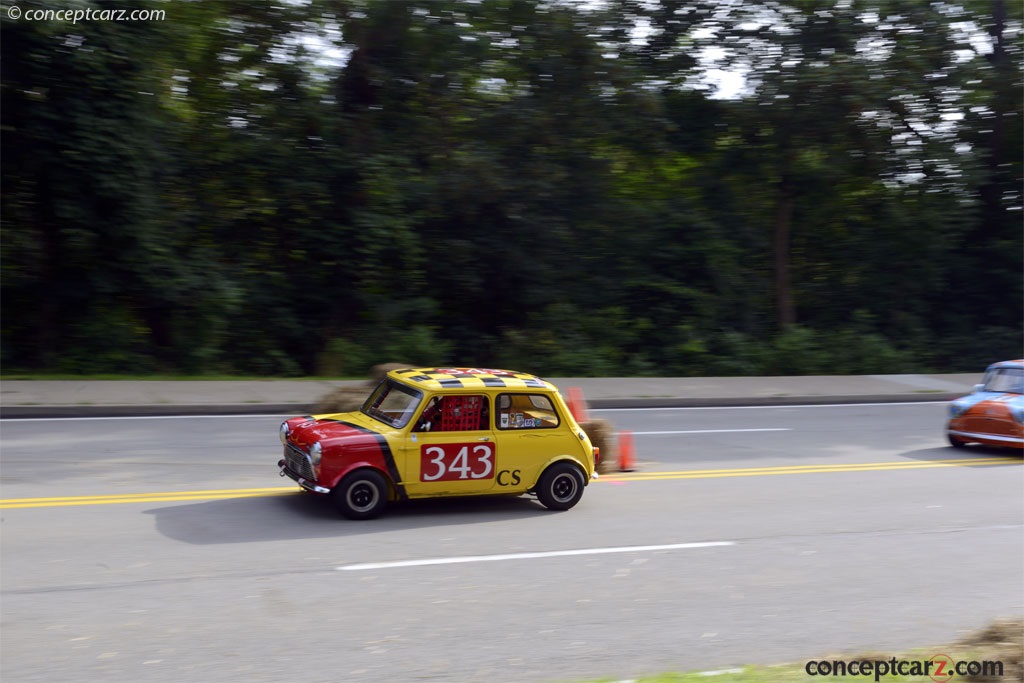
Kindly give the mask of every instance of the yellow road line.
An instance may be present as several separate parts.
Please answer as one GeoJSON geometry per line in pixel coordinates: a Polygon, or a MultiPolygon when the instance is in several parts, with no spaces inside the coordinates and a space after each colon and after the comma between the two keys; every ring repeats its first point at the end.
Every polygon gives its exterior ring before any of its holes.
{"type": "Polygon", "coordinates": [[[0,499],[0,509],[7,509],[41,507],[52,507],[150,502],[170,502],[196,500],[209,500],[282,495],[299,491],[298,487],[282,487],[247,489],[204,490],[155,493],[142,493],[114,495],[80,496],[41,498],[0,499]]]}
{"type": "Polygon", "coordinates": [[[1021,464],[1020,461],[1007,458],[971,458],[936,461],[906,461],[871,463],[848,463],[833,465],[805,465],[756,468],[745,468],[623,473],[614,473],[600,476],[599,481],[634,481],[709,478],[747,476],[764,476],[794,474],[916,469],[951,467],[1021,464]]]}
{"type": "MultiPolygon", "coordinates": [[[[753,476],[916,469],[971,466],[1020,465],[1021,461],[1011,458],[972,458],[937,461],[909,461],[782,466],[769,467],[622,473],[602,475],[598,482],[618,482],[753,476]]],[[[209,490],[34,498],[0,499],[0,509],[7,509],[136,503],[151,503],[225,499],[286,495],[299,492],[296,486],[285,487],[209,490]]]]}

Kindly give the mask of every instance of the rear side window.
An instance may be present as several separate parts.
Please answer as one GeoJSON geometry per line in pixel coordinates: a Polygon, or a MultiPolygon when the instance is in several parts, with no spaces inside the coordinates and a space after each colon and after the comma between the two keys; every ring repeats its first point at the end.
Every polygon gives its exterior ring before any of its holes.
{"type": "Polygon", "coordinates": [[[536,394],[499,394],[497,401],[497,428],[504,430],[523,430],[553,428],[559,425],[558,415],[549,397],[544,395],[536,394]]]}

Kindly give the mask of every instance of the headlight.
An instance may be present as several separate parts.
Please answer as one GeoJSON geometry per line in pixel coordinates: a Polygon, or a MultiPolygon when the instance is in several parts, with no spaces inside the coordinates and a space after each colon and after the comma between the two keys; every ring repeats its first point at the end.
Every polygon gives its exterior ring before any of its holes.
{"type": "Polygon", "coordinates": [[[286,422],[281,424],[279,432],[280,438],[283,444],[286,444],[290,433],[289,428],[286,422]]]}
{"type": "Polygon", "coordinates": [[[958,402],[952,402],[949,407],[949,416],[953,418],[957,417],[966,411],[967,407],[965,404],[958,402]]]}
{"type": "Polygon", "coordinates": [[[309,454],[312,460],[313,466],[317,466],[321,463],[322,448],[320,443],[317,442],[312,444],[309,450],[309,454]]]}

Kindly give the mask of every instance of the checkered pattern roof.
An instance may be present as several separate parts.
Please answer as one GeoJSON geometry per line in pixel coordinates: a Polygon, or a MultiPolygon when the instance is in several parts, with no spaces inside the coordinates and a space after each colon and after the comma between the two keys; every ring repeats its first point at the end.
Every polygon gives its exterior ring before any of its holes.
{"type": "Polygon", "coordinates": [[[389,373],[399,379],[418,384],[432,390],[452,389],[509,388],[514,389],[535,388],[556,389],[553,385],[531,374],[505,370],[470,368],[411,368],[409,369],[395,370],[389,373]]]}

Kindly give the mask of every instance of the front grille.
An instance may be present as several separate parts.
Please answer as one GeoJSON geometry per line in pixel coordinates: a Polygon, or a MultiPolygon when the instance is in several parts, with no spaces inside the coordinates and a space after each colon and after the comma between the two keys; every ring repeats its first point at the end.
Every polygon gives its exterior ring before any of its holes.
{"type": "Polygon", "coordinates": [[[285,446],[284,452],[287,468],[298,474],[301,477],[308,480],[315,481],[315,476],[309,456],[293,444],[289,443],[285,446]]]}

